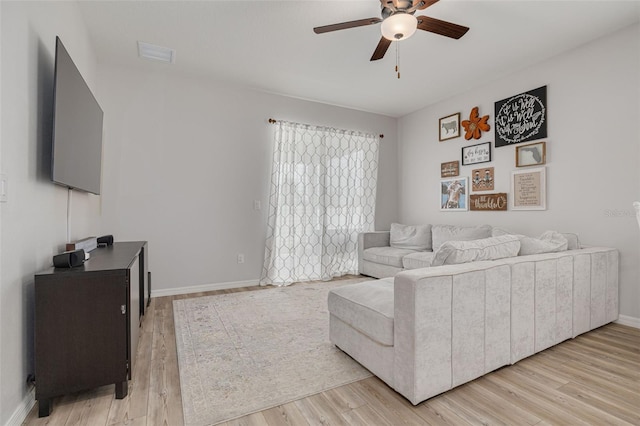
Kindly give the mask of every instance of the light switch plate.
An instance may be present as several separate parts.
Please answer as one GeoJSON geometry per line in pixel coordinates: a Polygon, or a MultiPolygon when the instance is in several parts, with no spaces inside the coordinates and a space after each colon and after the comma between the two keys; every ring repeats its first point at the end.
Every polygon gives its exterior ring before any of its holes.
{"type": "Polygon", "coordinates": [[[6,174],[2,173],[1,175],[0,173],[0,202],[4,203],[8,201],[8,177],[6,174]]]}

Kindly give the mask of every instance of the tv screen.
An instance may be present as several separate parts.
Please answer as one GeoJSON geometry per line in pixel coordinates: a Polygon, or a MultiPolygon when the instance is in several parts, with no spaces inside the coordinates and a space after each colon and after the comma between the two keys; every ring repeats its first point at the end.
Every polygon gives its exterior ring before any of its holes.
{"type": "Polygon", "coordinates": [[[52,159],[52,180],[56,183],[71,188],[100,195],[101,183],[101,172],[103,117],[103,112],[88,86],[58,36],[56,38],[56,46],[54,80],[54,89],[52,159]]]}

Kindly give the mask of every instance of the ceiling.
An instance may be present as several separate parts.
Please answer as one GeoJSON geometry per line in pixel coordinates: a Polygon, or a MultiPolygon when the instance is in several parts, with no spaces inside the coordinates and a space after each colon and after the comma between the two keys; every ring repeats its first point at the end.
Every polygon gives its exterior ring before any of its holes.
{"type": "Polygon", "coordinates": [[[80,5],[99,63],[121,65],[151,71],[208,77],[269,92],[398,117],[519,70],[629,25],[640,20],[640,1],[466,0],[443,0],[418,13],[470,27],[470,31],[459,41],[419,30],[411,39],[392,44],[384,59],[374,62],[369,60],[380,38],[380,24],[316,35],[312,27],[353,20],[380,16],[380,0],[338,1],[149,1],[142,1],[81,1],[80,5]],[[176,49],[176,63],[171,65],[140,59],[137,55],[137,40],[176,49]],[[396,59],[395,44],[399,44],[401,79],[394,72],[396,59]]]}

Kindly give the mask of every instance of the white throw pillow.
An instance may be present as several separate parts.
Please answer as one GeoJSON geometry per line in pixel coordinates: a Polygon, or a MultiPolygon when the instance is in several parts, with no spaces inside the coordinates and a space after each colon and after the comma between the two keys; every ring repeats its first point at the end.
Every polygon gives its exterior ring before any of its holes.
{"type": "Polygon", "coordinates": [[[483,225],[472,227],[465,227],[450,225],[432,225],[432,246],[434,251],[438,249],[443,244],[448,241],[463,241],[474,240],[491,237],[491,225],[483,225]]]}
{"type": "Polygon", "coordinates": [[[494,260],[504,258],[517,256],[520,249],[520,239],[514,235],[503,235],[481,239],[465,241],[449,241],[444,243],[436,252],[433,260],[431,266],[438,266],[448,264],[456,264],[487,260],[494,260]]]}
{"type": "Polygon", "coordinates": [[[405,225],[392,222],[390,232],[390,246],[396,248],[408,249],[424,251],[431,250],[432,246],[431,233],[431,225],[405,225]]]}
{"type": "MultiPolygon", "coordinates": [[[[569,240],[562,234],[555,231],[546,231],[539,237],[530,237],[519,234],[512,234],[505,230],[498,228],[494,228],[492,232],[493,236],[516,235],[520,240],[521,246],[519,254],[520,256],[546,253],[558,252],[567,250],[569,245],[569,240]]],[[[571,238],[571,247],[580,248],[576,234],[566,234],[575,236],[575,239],[571,238]]]]}

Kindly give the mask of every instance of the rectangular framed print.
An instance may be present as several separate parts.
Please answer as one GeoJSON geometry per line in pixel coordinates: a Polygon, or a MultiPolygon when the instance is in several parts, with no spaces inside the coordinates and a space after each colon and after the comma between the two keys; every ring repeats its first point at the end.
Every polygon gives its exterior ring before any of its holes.
{"type": "Polygon", "coordinates": [[[462,148],[462,166],[487,162],[491,162],[491,142],[488,142],[469,146],[462,148]]]}
{"type": "Polygon", "coordinates": [[[439,141],[442,141],[455,138],[460,136],[460,113],[456,113],[439,119],[439,141]]]}
{"type": "Polygon", "coordinates": [[[542,141],[530,144],[516,146],[516,151],[515,155],[516,159],[516,167],[540,166],[546,164],[546,143],[542,141]]]}
{"type": "Polygon", "coordinates": [[[446,178],[459,176],[459,161],[455,160],[457,161],[453,161],[442,163],[441,164],[441,178],[446,178]]]}
{"type": "Polygon", "coordinates": [[[445,211],[468,211],[468,177],[457,178],[445,179],[441,179],[440,184],[441,184],[440,191],[440,210],[445,211]]]}
{"type": "Polygon", "coordinates": [[[511,179],[511,210],[546,210],[546,167],[539,168],[533,168],[522,170],[513,171],[511,179]]]}

